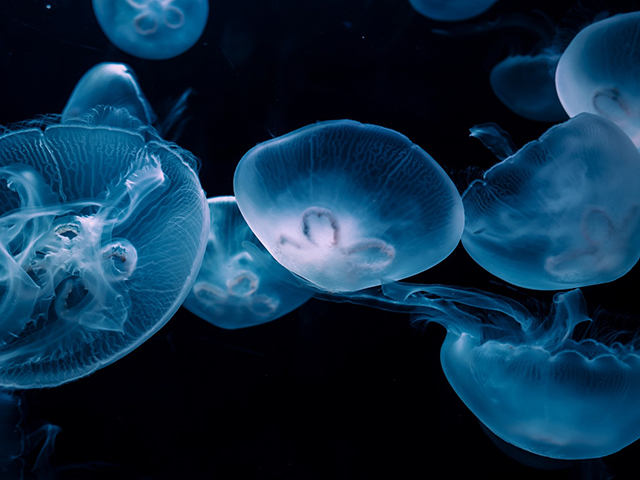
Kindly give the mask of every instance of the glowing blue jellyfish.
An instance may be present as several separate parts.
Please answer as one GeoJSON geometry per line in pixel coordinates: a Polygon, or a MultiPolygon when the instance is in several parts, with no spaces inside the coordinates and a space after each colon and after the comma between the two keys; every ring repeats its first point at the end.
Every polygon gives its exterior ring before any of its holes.
{"type": "Polygon", "coordinates": [[[103,31],[112,43],[127,53],[142,58],[159,60],[174,57],[184,52],[193,46],[202,34],[206,25],[208,16],[208,0],[93,0],[93,6],[96,17],[103,31]]]}
{"type": "Polygon", "coordinates": [[[640,156],[629,138],[612,122],[597,115],[583,114],[550,129],[537,141],[531,142],[486,172],[483,180],[475,180],[463,195],[466,220],[462,243],[473,259],[491,273],[515,285],[540,290],[558,290],[613,281],[628,272],[640,258],[640,177],[640,156]]]}
{"type": "Polygon", "coordinates": [[[109,106],[126,109],[131,116],[135,117],[144,123],[151,124],[155,121],[156,117],[150,105],[140,87],[136,76],[132,69],[126,64],[106,62],[96,65],[84,74],[74,89],[62,113],[62,123],[70,119],[84,115],[99,106],[109,106]]]}
{"type": "Polygon", "coordinates": [[[468,408],[496,435],[511,444],[538,455],[563,459],[581,459],[602,457],[618,451],[640,438],[640,412],[637,407],[640,397],[640,356],[634,345],[625,345],[615,342],[604,344],[595,339],[573,340],[572,334],[576,325],[589,320],[581,292],[575,291],[555,295],[555,313],[542,322],[531,316],[518,316],[522,312],[495,309],[473,328],[473,322],[464,322],[464,328],[458,330],[460,312],[455,309],[443,310],[431,319],[448,327],[448,333],[441,351],[441,363],[447,379],[468,408]]]}
{"type": "Polygon", "coordinates": [[[0,349],[0,385],[18,388],[51,387],[82,377],[116,360],[137,347],[168,321],[184,300],[199,269],[205,249],[209,222],[206,200],[195,172],[196,161],[189,153],[159,138],[154,130],[130,116],[126,111],[104,107],[64,124],[30,123],[0,136],[0,349]]]}
{"type": "Polygon", "coordinates": [[[408,0],[415,10],[422,15],[433,20],[444,21],[460,21],[470,19],[483,13],[496,3],[498,0],[408,0]]]}
{"type": "Polygon", "coordinates": [[[210,211],[210,230],[207,248],[202,266],[192,290],[185,300],[184,306],[191,311],[214,325],[224,328],[234,329],[258,325],[278,318],[297,308],[309,299],[311,295],[310,291],[295,287],[280,280],[283,276],[292,275],[276,262],[271,262],[269,267],[255,260],[245,248],[242,242],[249,242],[257,246],[259,242],[244,220],[238,208],[234,197],[214,197],[208,200],[210,211]],[[272,271],[279,268],[280,273],[272,271]]]}
{"type": "Polygon", "coordinates": [[[239,208],[252,231],[276,260],[289,270],[323,290],[335,292],[354,291],[412,275],[427,269],[446,258],[458,244],[463,227],[462,203],[455,187],[441,167],[425,152],[402,135],[389,129],[348,120],[317,123],[258,145],[245,154],[235,171],[234,190],[239,208]]]}
{"type": "Polygon", "coordinates": [[[640,11],[616,16],[595,23],[584,29],[574,38],[561,57],[556,74],[556,84],[558,95],[565,110],[572,117],[582,112],[589,112],[605,116],[617,124],[633,141],[636,147],[640,147],[640,41],[637,34],[640,24],[640,11]]]}
{"type": "Polygon", "coordinates": [[[565,119],[567,116],[558,98],[555,85],[555,73],[560,54],[552,52],[544,52],[533,55],[516,55],[510,56],[500,62],[493,67],[490,74],[490,84],[497,97],[513,112],[528,119],[540,121],[553,122],[565,119]]]}

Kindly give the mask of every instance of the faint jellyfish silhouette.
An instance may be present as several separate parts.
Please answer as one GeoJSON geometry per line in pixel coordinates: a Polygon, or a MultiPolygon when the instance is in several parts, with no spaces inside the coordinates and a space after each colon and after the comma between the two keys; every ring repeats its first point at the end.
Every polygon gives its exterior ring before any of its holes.
{"type": "Polygon", "coordinates": [[[554,296],[555,312],[544,321],[498,303],[484,314],[476,307],[466,311],[463,303],[457,303],[456,308],[442,309],[426,315],[427,319],[443,324],[448,330],[441,352],[441,362],[446,377],[458,395],[471,411],[496,435],[509,443],[534,454],[561,459],[579,459],[596,458],[615,453],[640,438],[640,413],[636,407],[640,398],[640,357],[634,343],[625,344],[615,341],[601,342],[593,338],[572,339],[576,325],[588,321],[585,302],[579,289],[554,296]],[[460,320],[465,315],[476,316],[478,321],[474,324],[470,319],[460,320]]]}
{"type": "MultiPolygon", "coordinates": [[[[462,242],[469,255],[489,272],[515,285],[540,290],[557,290],[609,282],[627,273],[640,258],[640,189],[640,155],[626,135],[612,122],[597,115],[583,114],[550,129],[537,141],[533,141],[486,172],[483,180],[475,180],[463,194],[466,221],[462,242]]],[[[485,131],[483,135],[474,134],[486,142],[498,131],[485,131]]],[[[508,152],[508,141],[502,145],[496,140],[498,150],[508,152]]]]}
{"type": "Polygon", "coordinates": [[[93,0],[93,6],[96,17],[103,31],[112,43],[127,53],[142,58],[160,60],[177,56],[192,47],[200,37],[206,25],[208,16],[208,0],[93,0]]]}
{"type": "Polygon", "coordinates": [[[197,161],[191,154],[161,139],[152,128],[131,117],[126,110],[102,107],[58,126],[49,118],[24,124],[17,129],[6,131],[0,138],[0,316],[0,385],[15,388],[51,387],[82,377],[118,359],[138,346],[168,321],[184,300],[199,269],[205,249],[209,222],[206,200],[196,174],[197,161]]]}
{"type": "Polygon", "coordinates": [[[210,228],[208,244],[203,263],[193,288],[183,304],[187,309],[216,326],[229,329],[234,329],[252,326],[275,320],[300,306],[311,297],[311,292],[280,280],[283,275],[292,275],[276,262],[271,262],[268,269],[265,264],[255,260],[243,246],[244,241],[262,247],[244,220],[233,196],[211,198],[208,200],[210,211],[210,228]],[[279,269],[281,273],[273,272],[274,268],[279,269]]]}
{"type": "Polygon", "coordinates": [[[561,57],[556,74],[556,84],[558,95],[565,110],[572,117],[582,112],[594,113],[607,117],[618,125],[632,140],[636,147],[640,147],[640,41],[636,33],[640,27],[640,11],[615,16],[595,23],[582,30],[572,41],[561,57]]]}
{"type": "Polygon", "coordinates": [[[50,471],[48,459],[53,452],[55,439],[62,429],[57,426],[47,423],[32,431],[24,422],[24,407],[22,397],[17,393],[12,393],[8,391],[0,391],[0,478],[8,480],[23,480],[27,472],[31,472],[37,478],[50,478],[50,471]],[[28,458],[37,450],[39,450],[34,462],[28,462],[28,458]]]}
{"type": "Polygon", "coordinates": [[[75,87],[62,113],[62,123],[85,114],[97,107],[103,105],[126,109],[130,115],[138,119],[144,123],[151,124],[156,120],[156,116],[140,87],[136,75],[128,65],[122,63],[104,62],[93,67],[85,73],[75,87]]]}
{"type": "Polygon", "coordinates": [[[287,269],[305,279],[319,289],[334,292],[358,290],[418,273],[438,263],[449,255],[459,242],[464,219],[460,197],[449,177],[429,155],[402,135],[389,129],[348,120],[316,123],[258,145],[244,155],[235,171],[234,190],[239,208],[251,229],[273,257],[287,269]]]}
{"type": "Polygon", "coordinates": [[[498,0],[408,0],[415,10],[422,15],[433,20],[442,21],[460,21],[470,19],[483,13],[496,3],[498,0]]]}

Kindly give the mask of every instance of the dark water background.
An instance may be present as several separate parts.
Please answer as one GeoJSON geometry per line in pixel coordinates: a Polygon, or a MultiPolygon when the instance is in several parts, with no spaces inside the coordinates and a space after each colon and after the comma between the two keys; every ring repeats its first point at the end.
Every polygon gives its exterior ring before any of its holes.
{"type": "MultiPolygon", "coordinates": [[[[543,471],[519,464],[497,448],[446,382],[438,359],[444,331],[434,324],[423,331],[412,327],[407,316],[313,300],[276,322],[240,331],[219,330],[182,309],[149,341],[122,359],[87,378],[57,388],[24,393],[27,426],[49,422],[62,427],[50,465],[55,479],[310,479],[426,479],[465,478],[512,479],[527,475],[542,479],[598,478],[590,467],[543,471]]],[[[76,82],[87,69],[102,61],[126,62],[133,67],[147,96],[159,115],[187,88],[194,89],[187,113],[188,122],[178,143],[202,159],[201,179],[208,196],[232,194],[232,175],[239,158],[255,144],[319,120],[349,118],[398,130],[429,152],[451,176],[461,191],[496,160],[477,140],[468,137],[468,127],[491,120],[509,131],[518,146],[536,138],[551,125],[519,118],[500,103],[489,87],[488,70],[513,48],[525,54],[539,39],[522,29],[511,28],[474,37],[456,38],[434,35],[430,30],[448,26],[419,16],[405,0],[211,0],[208,26],[196,46],[177,58],[161,61],[142,60],[125,54],[110,43],[99,28],[89,0],[0,0],[0,124],[9,124],[42,114],[61,112],[76,82]]],[[[412,281],[471,286],[526,300],[551,301],[552,293],[511,288],[480,269],[459,246],[452,256],[412,281]]],[[[583,289],[590,308],[637,316],[640,329],[639,273],[637,268],[616,283],[583,289]]],[[[561,23],[578,1],[502,0],[486,14],[468,25],[516,12],[561,23]]],[[[640,444],[603,459],[615,479],[639,478],[640,444]]],[[[634,1],[584,1],[572,15],[585,21],[603,9],[618,12],[640,9],[634,1]]]]}

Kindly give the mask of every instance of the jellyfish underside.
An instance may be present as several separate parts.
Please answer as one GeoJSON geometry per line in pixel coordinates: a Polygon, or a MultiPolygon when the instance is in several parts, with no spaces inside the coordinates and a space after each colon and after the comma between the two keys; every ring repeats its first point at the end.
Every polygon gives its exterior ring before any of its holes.
{"type": "Polygon", "coordinates": [[[113,361],[139,345],[171,316],[187,293],[191,271],[198,268],[204,251],[205,201],[197,179],[178,149],[172,150],[158,140],[146,141],[144,135],[153,133],[138,123],[140,131],[117,128],[137,123],[126,111],[103,108],[79,119],[77,124],[51,125],[8,133],[0,138],[0,151],[6,152],[0,170],[0,252],[2,267],[0,273],[0,386],[30,388],[56,385],[81,377],[113,361]],[[94,123],[102,120],[113,121],[122,118],[115,126],[94,123]],[[170,227],[180,218],[180,229],[170,227]],[[183,260],[184,265],[174,265],[170,261],[183,260]]]}
{"type": "Polygon", "coordinates": [[[94,11],[102,29],[111,41],[119,48],[130,54],[147,59],[167,59],[180,54],[192,47],[201,35],[206,25],[208,14],[208,0],[93,0],[94,11]]]}
{"type": "Polygon", "coordinates": [[[270,257],[242,218],[234,197],[215,197],[208,200],[210,212],[210,233],[202,266],[192,290],[185,302],[184,307],[216,326],[229,329],[242,328],[261,324],[277,319],[298,307],[310,298],[312,292],[296,284],[292,275],[273,260],[262,261],[261,255],[270,257]]]}
{"type": "Polygon", "coordinates": [[[483,13],[491,7],[498,0],[458,0],[454,1],[446,0],[408,0],[415,10],[422,15],[433,20],[444,21],[458,21],[467,20],[483,13]]]}
{"type": "Polygon", "coordinates": [[[279,263],[320,291],[341,292],[358,290],[419,273],[446,258],[459,242],[463,219],[462,207],[457,190],[445,172],[428,154],[397,132],[373,125],[365,125],[349,120],[319,122],[256,146],[241,159],[234,177],[234,190],[240,210],[258,239],[279,263]],[[405,235],[408,228],[412,228],[413,236],[405,235]]]}
{"type": "MultiPolygon", "coordinates": [[[[585,114],[552,128],[536,142],[532,142],[485,173],[484,179],[473,182],[463,195],[466,221],[462,242],[470,256],[491,273],[515,285],[542,290],[555,290],[579,287],[612,281],[628,272],[640,258],[640,196],[633,187],[640,179],[640,156],[628,137],[613,123],[597,115],[585,114]]],[[[492,147],[506,142],[490,138],[501,133],[492,131],[479,138],[492,147]]]]}

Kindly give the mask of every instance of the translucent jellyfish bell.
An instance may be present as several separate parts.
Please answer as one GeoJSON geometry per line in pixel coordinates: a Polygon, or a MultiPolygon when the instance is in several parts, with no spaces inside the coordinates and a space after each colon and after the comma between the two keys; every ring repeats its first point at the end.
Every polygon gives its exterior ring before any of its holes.
{"type": "Polygon", "coordinates": [[[208,16],[208,0],[93,0],[93,6],[96,17],[103,31],[112,43],[129,54],[146,59],[166,59],[179,55],[193,46],[202,34],[206,25],[208,16]]]}
{"type": "Polygon", "coordinates": [[[276,262],[271,262],[268,267],[253,258],[242,244],[249,241],[258,248],[261,246],[241,215],[233,196],[212,198],[208,200],[210,211],[210,230],[207,248],[202,266],[192,290],[185,300],[184,306],[191,311],[214,325],[224,328],[234,329],[252,326],[275,320],[300,306],[311,297],[311,292],[282,281],[282,277],[292,275],[276,262]]]}
{"type": "Polygon", "coordinates": [[[640,177],[640,154],[626,135],[614,124],[600,115],[583,114],[550,129],[537,141],[531,142],[486,172],[483,180],[475,180],[463,195],[466,221],[462,242],[470,256],[489,272],[515,285],[540,290],[557,290],[609,282],[627,273],[640,258],[640,177]]]}
{"type": "Polygon", "coordinates": [[[74,89],[62,113],[62,124],[70,119],[83,115],[101,105],[111,106],[117,108],[125,108],[129,114],[150,125],[156,120],[156,116],[140,87],[136,76],[132,69],[126,64],[120,63],[104,62],[93,67],[84,74],[74,89]]]}
{"type": "Polygon", "coordinates": [[[354,291],[412,275],[428,269],[448,256],[458,244],[463,226],[462,204],[456,188],[441,167],[425,152],[402,135],[389,129],[348,120],[338,120],[314,124],[258,145],[245,154],[235,172],[234,189],[238,205],[246,221],[257,237],[276,260],[289,270],[309,281],[319,289],[334,292],[354,291]]]}
{"type": "Polygon", "coordinates": [[[477,317],[476,328],[466,320],[462,329],[458,328],[461,316],[474,314],[452,308],[427,315],[429,319],[446,325],[448,333],[441,351],[441,361],[444,372],[454,390],[472,412],[497,436],[509,443],[534,454],[561,459],[582,459],[602,457],[616,452],[640,438],[640,412],[637,407],[640,397],[640,356],[633,344],[602,343],[596,339],[572,340],[572,334],[576,325],[589,320],[581,292],[575,291],[555,295],[555,313],[542,322],[526,312],[501,307],[497,301],[486,318],[477,317]]]}
{"type": "Polygon", "coordinates": [[[27,123],[24,128],[6,132],[0,140],[0,386],[20,388],[52,387],[82,377],[116,360],[137,347],[167,322],[184,300],[200,267],[205,248],[209,222],[206,200],[195,171],[196,161],[189,153],[159,138],[153,129],[141,123],[123,110],[103,107],[65,124],[27,123]]]}
{"type": "Polygon", "coordinates": [[[422,15],[433,20],[444,21],[460,21],[470,19],[483,13],[496,3],[498,0],[408,0],[415,10],[422,15]]]}

